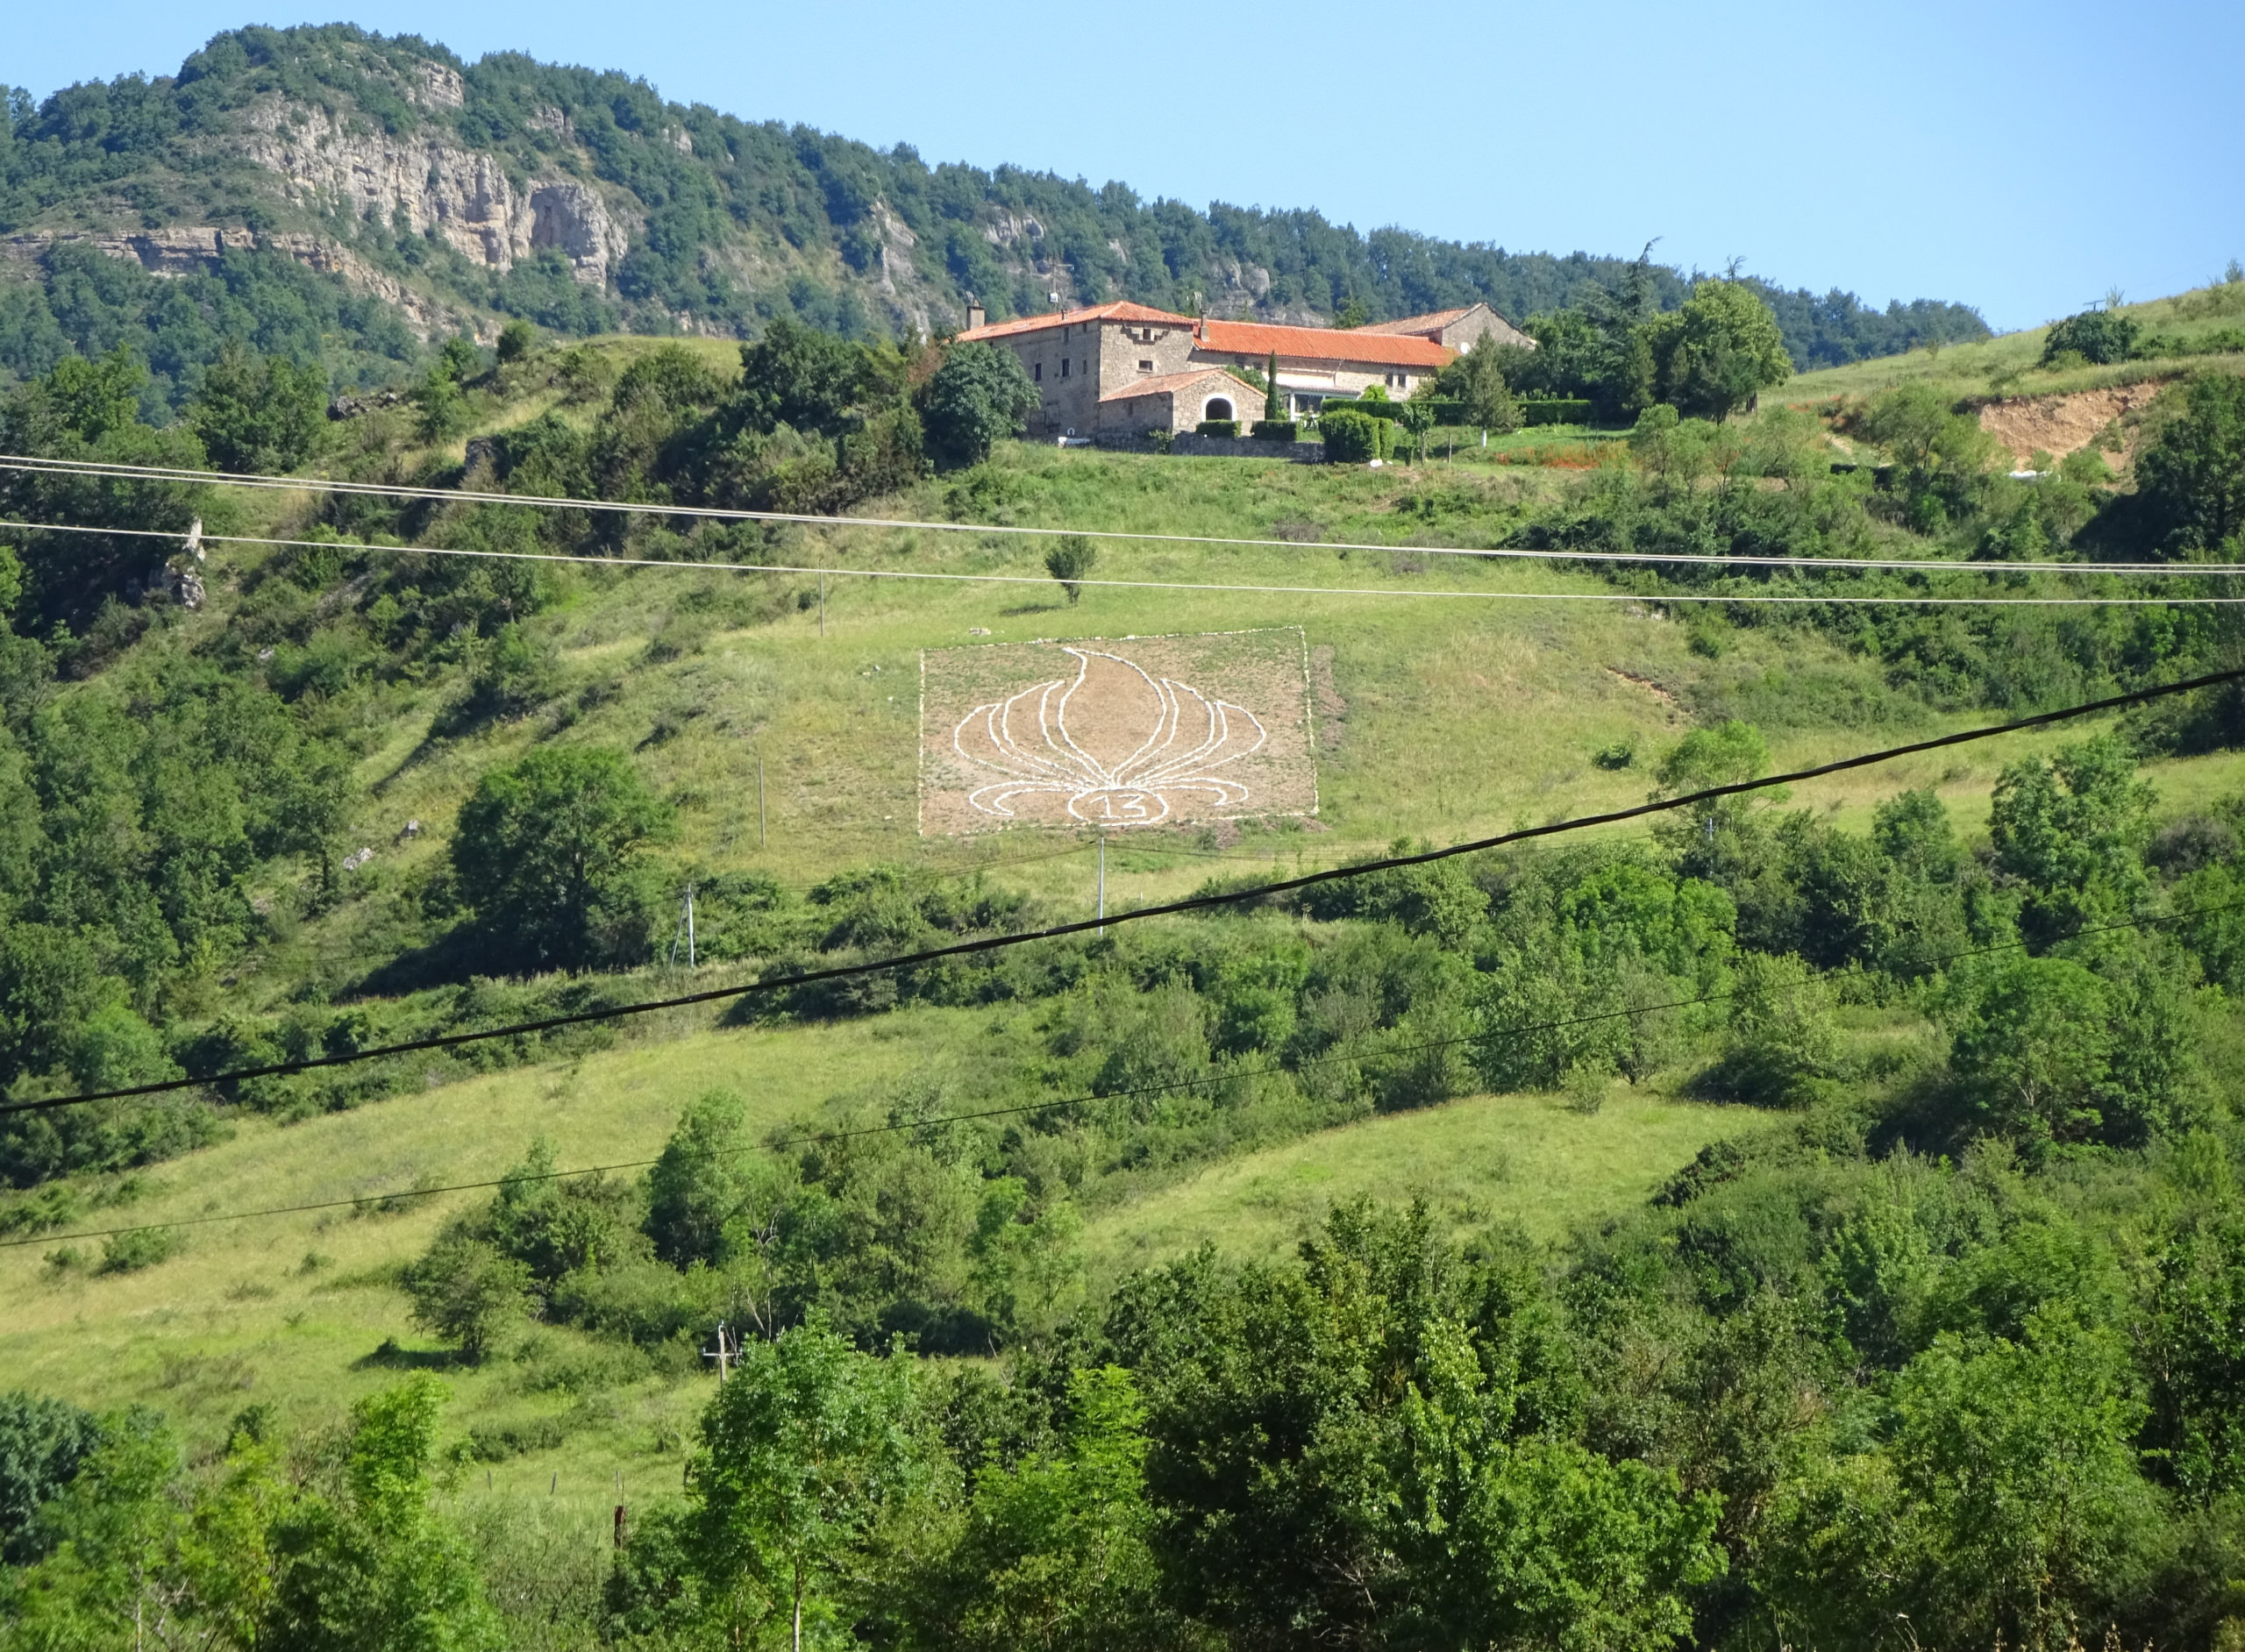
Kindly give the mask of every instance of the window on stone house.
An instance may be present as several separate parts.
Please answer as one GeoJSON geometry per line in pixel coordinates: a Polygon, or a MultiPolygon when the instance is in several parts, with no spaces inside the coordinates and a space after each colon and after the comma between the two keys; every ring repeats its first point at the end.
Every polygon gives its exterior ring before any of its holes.
{"type": "Polygon", "coordinates": [[[1154,367],[1154,362],[1148,359],[1143,359],[1138,361],[1138,369],[1144,372],[1151,372],[1154,367]]]}
{"type": "Polygon", "coordinates": [[[1033,378],[1036,382],[1042,383],[1043,373],[1043,365],[1041,360],[1035,363],[1033,368],[1033,378]]]}
{"type": "Polygon", "coordinates": [[[1063,358],[1060,363],[1060,377],[1065,379],[1069,377],[1071,363],[1069,359],[1063,358]]]}

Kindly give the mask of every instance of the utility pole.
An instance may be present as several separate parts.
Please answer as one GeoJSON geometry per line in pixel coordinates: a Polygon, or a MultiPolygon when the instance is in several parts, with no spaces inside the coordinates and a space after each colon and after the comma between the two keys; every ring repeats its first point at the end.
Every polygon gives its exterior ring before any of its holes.
{"type": "Polygon", "coordinates": [[[757,765],[757,789],[759,840],[759,851],[768,847],[766,827],[764,762],[759,751],[757,765]]]}
{"type": "Polygon", "coordinates": [[[682,933],[688,948],[690,967],[695,962],[695,952],[693,901],[694,886],[689,883],[686,887],[680,922],[674,928],[674,941],[668,955],[668,965],[674,966],[679,941],[682,933]]]}
{"type": "Polygon", "coordinates": [[[1100,922],[1098,935],[1104,936],[1103,922],[1105,909],[1106,858],[1107,838],[1103,827],[1099,830],[1098,840],[1097,915],[1100,922]]]}
{"type": "Polygon", "coordinates": [[[819,634],[822,638],[825,636],[824,613],[825,609],[825,577],[822,572],[819,580],[818,613],[819,634]]]}

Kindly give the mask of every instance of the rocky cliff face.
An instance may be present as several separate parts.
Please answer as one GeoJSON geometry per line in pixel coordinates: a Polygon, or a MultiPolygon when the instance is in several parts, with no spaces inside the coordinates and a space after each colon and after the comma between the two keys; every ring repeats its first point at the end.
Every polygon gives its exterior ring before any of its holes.
{"type": "MultiPolygon", "coordinates": [[[[540,248],[555,248],[567,260],[576,280],[588,286],[604,288],[629,247],[631,231],[595,185],[559,175],[518,182],[493,155],[464,149],[431,132],[397,139],[371,129],[366,123],[339,121],[322,108],[273,96],[252,110],[242,151],[249,160],[281,176],[294,202],[316,211],[343,213],[421,235],[432,230],[462,255],[501,273],[540,248]]],[[[436,89],[457,96],[457,75],[452,86],[436,89]]]]}

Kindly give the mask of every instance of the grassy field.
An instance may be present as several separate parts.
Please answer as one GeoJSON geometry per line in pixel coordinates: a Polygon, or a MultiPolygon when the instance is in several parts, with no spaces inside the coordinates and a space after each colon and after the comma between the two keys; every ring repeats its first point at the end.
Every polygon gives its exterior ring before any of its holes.
{"type": "Polygon", "coordinates": [[[1537,1240],[1557,1240],[1574,1225],[1642,1201],[1702,1146],[1714,1140],[1768,1127],[1765,1119],[1736,1107],[1692,1104],[1616,1083],[1596,1114],[1578,1111],[1554,1096],[1477,1097],[1421,1113],[1380,1117],[1235,1159],[1101,1216],[1087,1229],[1098,1266],[1104,1277],[1163,1262],[1210,1241],[1229,1256],[1272,1257],[1286,1252],[1335,1205],[1356,1197],[1424,1199],[1443,1227],[1460,1235],[1495,1221],[1516,1222],[1537,1240]]]}
{"type": "MultiPolygon", "coordinates": [[[[1865,360],[1798,375],[1764,400],[1806,407],[1841,397],[1864,398],[1905,384],[1925,384],[1956,399],[2061,395],[2174,377],[2199,369],[2245,373],[2245,356],[2226,353],[2049,369],[2037,367],[2049,328],[2038,327],[1998,336],[1989,340],[1865,360]]],[[[2225,283],[2138,304],[2121,304],[2117,312],[2135,320],[2145,332],[2171,335],[2184,342],[2245,323],[2245,283],[2225,283]]]]}

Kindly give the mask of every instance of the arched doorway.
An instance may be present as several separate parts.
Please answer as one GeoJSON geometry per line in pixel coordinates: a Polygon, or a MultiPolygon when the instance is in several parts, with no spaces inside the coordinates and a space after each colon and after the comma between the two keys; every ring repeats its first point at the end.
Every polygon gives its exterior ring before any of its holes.
{"type": "Polygon", "coordinates": [[[1203,416],[1205,420],[1232,420],[1236,417],[1233,404],[1228,397],[1212,397],[1205,405],[1203,416]]]}

